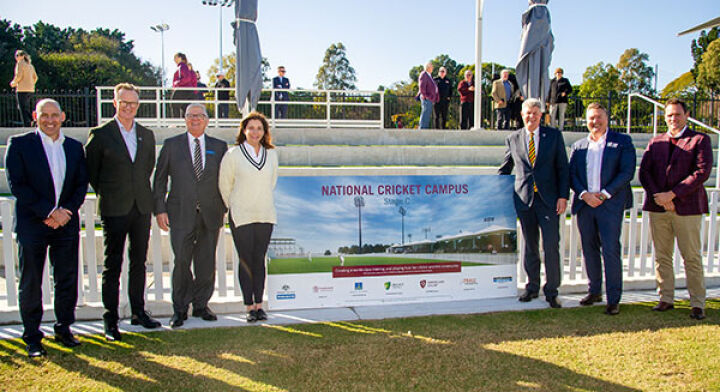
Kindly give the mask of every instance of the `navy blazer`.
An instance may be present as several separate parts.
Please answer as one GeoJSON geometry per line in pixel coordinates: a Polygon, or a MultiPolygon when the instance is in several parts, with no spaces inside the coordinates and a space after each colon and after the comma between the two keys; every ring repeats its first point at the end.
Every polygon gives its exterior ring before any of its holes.
{"type": "MultiPolygon", "coordinates": [[[[608,130],[606,134],[606,143],[602,156],[600,176],[601,190],[605,190],[612,196],[601,204],[612,211],[621,211],[632,207],[633,199],[630,183],[634,175],[636,160],[635,149],[630,136],[608,130]]],[[[580,209],[588,205],[578,197],[581,193],[588,190],[587,169],[587,153],[589,142],[587,138],[583,138],[573,143],[570,161],[570,173],[571,187],[574,192],[572,208],[572,213],[577,214],[580,209]]]]}
{"type": "Polygon", "coordinates": [[[664,208],[654,202],[653,194],[672,190],[677,195],[674,200],[675,210],[678,215],[695,215],[708,213],[708,200],[704,185],[711,173],[713,166],[713,153],[710,139],[708,135],[696,132],[686,128],[670,156],[670,138],[668,134],[664,133],[655,137],[650,141],[642,158],[639,173],[639,179],[646,192],[646,197],[643,210],[657,212],[665,212],[664,208]]]}
{"type": "MultiPolygon", "coordinates": [[[[8,144],[5,160],[6,174],[11,193],[16,197],[15,210],[16,215],[15,228],[19,241],[40,239],[54,230],[42,223],[55,207],[55,191],[49,164],[39,135],[33,131],[24,134],[11,137],[8,144]]],[[[87,192],[88,176],[85,155],[81,143],[66,136],[63,145],[66,161],[66,173],[58,205],[72,212],[71,220],[64,226],[57,229],[65,232],[69,236],[78,235],[80,228],[78,210],[83,203],[87,192]]]]}
{"type": "MultiPolygon", "coordinates": [[[[272,81],[274,89],[290,89],[290,83],[288,77],[282,77],[282,80],[279,76],[275,76],[272,81]]],[[[289,95],[287,91],[281,91],[275,93],[275,101],[289,101],[289,95]]]]}
{"type": "Polygon", "coordinates": [[[569,199],[569,176],[567,155],[562,134],[559,130],[540,126],[539,131],[539,139],[535,165],[530,165],[525,137],[525,128],[518,129],[506,138],[506,148],[504,160],[497,173],[503,175],[510,175],[514,167],[516,174],[514,188],[515,209],[523,211],[529,209],[534,201],[534,195],[533,184],[536,184],[541,201],[549,208],[555,210],[558,198],[569,199]]]}

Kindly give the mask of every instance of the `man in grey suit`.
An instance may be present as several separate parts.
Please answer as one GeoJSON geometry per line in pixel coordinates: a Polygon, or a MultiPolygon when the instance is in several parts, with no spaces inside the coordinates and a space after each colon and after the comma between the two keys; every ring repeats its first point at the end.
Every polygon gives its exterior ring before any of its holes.
{"type": "Polygon", "coordinates": [[[569,195],[569,175],[567,155],[562,133],[556,129],[539,126],[542,114],[540,101],[536,99],[527,99],[522,106],[522,116],[525,126],[506,137],[506,150],[504,160],[498,171],[500,175],[509,175],[515,167],[514,201],[516,211],[520,220],[525,246],[523,254],[523,262],[528,278],[525,292],[518,298],[522,302],[528,302],[538,297],[540,285],[540,268],[539,235],[542,231],[546,280],[543,290],[547,301],[552,308],[561,308],[557,298],[561,277],[561,270],[559,250],[559,216],[565,212],[569,195]]]}
{"type": "Polygon", "coordinates": [[[227,149],[225,142],[205,134],[209,119],[204,105],[196,103],[188,106],[185,113],[187,132],[165,140],[159,154],[154,179],[155,218],[161,230],[170,231],[170,239],[175,258],[175,265],[172,274],[172,296],[174,313],[169,324],[174,328],[181,327],[186,319],[189,305],[193,305],[193,316],[208,321],[216,321],[217,317],[208,306],[208,302],[214,291],[215,273],[215,250],[226,210],[218,188],[218,175],[220,163],[227,149]],[[167,191],[169,178],[171,182],[169,195],[167,191]],[[190,272],[192,263],[194,275],[190,272]]]}

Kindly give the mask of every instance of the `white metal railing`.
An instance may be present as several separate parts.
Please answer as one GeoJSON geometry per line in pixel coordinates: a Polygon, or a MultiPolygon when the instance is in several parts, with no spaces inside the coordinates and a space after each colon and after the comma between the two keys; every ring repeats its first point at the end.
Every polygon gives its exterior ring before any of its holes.
{"type": "MultiPolygon", "coordinates": [[[[659,110],[664,110],[664,104],[639,93],[630,93],[628,97],[627,130],[627,134],[631,133],[631,118],[632,108],[631,103],[634,96],[652,104],[653,104],[653,136],[657,136],[658,122],[658,116],[659,110]]],[[[689,116],[688,121],[689,122],[706,129],[716,135],[720,135],[720,130],[689,116]]],[[[720,156],[715,160],[716,166],[716,182],[715,187],[720,189],[720,156]]]]}
{"type": "MultiPolygon", "coordinates": [[[[258,108],[264,106],[269,107],[270,115],[268,119],[272,127],[314,127],[337,128],[348,127],[371,128],[384,128],[384,91],[338,90],[269,89],[264,89],[263,92],[269,92],[269,98],[258,102],[258,108]],[[323,118],[276,118],[276,107],[279,105],[322,108],[324,112],[323,118]],[[342,119],[332,118],[333,108],[340,107],[367,108],[377,108],[377,116],[374,110],[369,110],[371,119],[342,119]],[[288,92],[289,101],[276,101],[275,92],[288,92]]],[[[198,87],[169,88],[140,86],[140,109],[151,105],[155,108],[153,115],[146,115],[144,110],[139,110],[137,118],[146,126],[155,127],[184,126],[184,118],[172,116],[173,106],[194,103],[204,103],[212,113],[210,125],[217,127],[238,127],[242,117],[219,118],[218,105],[236,106],[236,100],[219,100],[217,91],[226,91],[234,94],[235,88],[198,87]],[[209,99],[169,99],[173,91],[196,91],[213,92],[213,97],[209,99]]],[[[114,114],[112,107],[112,94],[114,87],[108,86],[96,86],[97,94],[96,105],[98,125],[111,119],[114,114]]]]}
{"type": "MultiPolygon", "coordinates": [[[[633,190],[634,205],[625,221],[622,234],[622,249],[624,277],[636,281],[655,282],[653,249],[650,235],[649,215],[641,210],[644,194],[643,190],[633,190]]],[[[81,230],[79,259],[80,273],[79,304],[100,301],[100,282],[103,253],[100,249],[102,232],[94,227],[98,219],[96,212],[96,197],[89,194],[79,213],[85,229],[81,230]]],[[[153,218],[151,231],[147,273],[148,279],[147,297],[160,301],[169,301],[169,273],[173,267],[173,256],[169,248],[169,236],[160,230],[153,218]]],[[[16,307],[18,274],[17,249],[12,231],[14,198],[0,198],[0,212],[2,220],[2,264],[5,280],[5,297],[0,296],[0,310],[16,307]]],[[[563,286],[567,291],[570,286],[586,283],[586,273],[583,264],[576,218],[570,215],[568,208],[560,230],[560,249],[564,267],[563,286]]],[[[238,280],[238,257],[233,247],[228,229],[225,228],[217,247],[216,279],[215,296],[219,298],[240,297],[241,292],[238,280]]],[[[720,189],[709,190],[710,212],[702,222],[702,252],[706,276],[720,276],[720,266],[718,232],[718,211],[720,207],[720,189]]],[[[52,296],[48,263],[46,263],[43,281],[43,303],[52,304],[52,296]]],[[[679,251],[675,250],[675,270],[679,282],[684,275],[679,251]]],[[[121,302],[126,303],[127,268],[123,268],[121,279],[121,302]]],[[[518,283],[521,287],[527,281],[521,262],[518,262],[518,283]]],[[[521,232],[518,226],[518,261],[523,247],[521,232]]]]}

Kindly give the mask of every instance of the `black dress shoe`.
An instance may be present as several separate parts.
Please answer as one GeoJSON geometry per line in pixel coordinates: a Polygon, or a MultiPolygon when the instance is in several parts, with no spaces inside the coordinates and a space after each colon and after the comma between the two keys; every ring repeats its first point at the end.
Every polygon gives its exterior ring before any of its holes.
{"type": "Polygon", "coordinates": [[[549,304],[550,307],[553,308],[562,308],[562,305],[558,302],[557,297],[558,296],[553,296],[551,297],[547,297],[546,299],[549,304]]]}
{"type": "Polygon", "coordinates": [[[579,301],[580,305],[585,306],[589,306],[603,301],[602,295],[600,294],[588,294],[583,298],[579,301]]]}
{"type": "Polygon", "coordinates": [[[152,319],[147,311],[144,311],[138,314],[133,314],[131,318],[131,325],[142,325],[144,328],[151,329],[157,328],[161,326],[161,323],[154,319],[152,319]]]}
{"type": "Polygon", "coordinates": [[[655,311],[663,312],[674,308],[674,305],[671,303],[660,301],[656,306],[651,309],[655,311]]]}
{"type": "Polygon", "coordinates": [[[64,333],[56,334],[55,333],[54,340],[60,343],[64,346],[70,348],[78,346],[82,343],[74,337],[72,333],[68,332],[64,333]]]}
{"type": "Polygon", "coordinates": [[[206,306],[205,308],[199,309],[193,309],[192,313],[193,317],[199,317],[206,321],[214,321],[218,320],[216,315],[210,308],[206,306]]]}
{"type": "Polygon", "coordinates": [[[260,321],[264,321],[268,319],[266,312],[261,308],[257,310],[257,320],[260,321]]]}
{"type": "Polygon", "coordinates": [[[257,312],[254,310],[250,310],[247,314],[246,316],[246,320],[248,323],[255,322],[258,320],[257,316],[257,312]]]}
{"type": "Polygon", "coordinates": [[[538,298],[538,293],[536,292],[532,292],[527,290],[517,299],[521,302],[530,302],[533,298],[538,298]]]}
{"type": "Polygon", "coordinates": [[[111,322],[105,321],[105,337],[107,341],[122,341],[122,336],[118,328],[117,322],[111,322]]]}
{"type": "Polygon", "coordinates": [[[187,312],[175,312],[171,318],[169,324],[171,328],[177,328],[183,325],[184,321],[187,317],[187,312]]]}
{"type": "Polygon", "coordinates": [[[29,357],[34,357],[47,356],[47,352],[39,341],[35,343],[31,343],[27,344],[26,348],[28,356],[29,357]]]}
{"type": "Polygon", "coordinates": [[[604,313],[608,315],[618,315],[619,313],[619,304],[608,304],[605,309],[604,313]]]}
{"type": "Polygon", "coordinates": [[[696,320],[701,320],[706,318],[705,314],[703,309],[698,307],[693,307],[691,310],[690,317],[696,320]]]}

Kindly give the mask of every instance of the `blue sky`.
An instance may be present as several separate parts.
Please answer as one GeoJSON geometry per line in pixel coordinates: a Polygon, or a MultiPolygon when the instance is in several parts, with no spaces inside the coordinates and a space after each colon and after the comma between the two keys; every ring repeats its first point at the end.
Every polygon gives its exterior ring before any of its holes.
{"type": "MultiPolygon", "coordinates": [[[[342,42],[346,45],[350,62],[357,72],[359,89],[372,89],[408,78],[408,69],[444,52],[463,64],[474,62],[475,0],[430,1],[424,0],[260,0],[258,26],[263,55],[268,58],[273,69],[279,65],[285,65],[294,87],[311,88],[326,49],[331,43],[342,42]]],[[[549,4],[555,38],[555,50],[551,67],[562,66],[571,82],[578,84],[586,67],[601,61],[615,63],[624,49],[634,47],[650,55],[650,64],[659,66],[658,81],[659,89],[692,66],[689,44],[698,34],[677,37],[676,33],[720,15],[720,2],[716,0],[673,1],[669,0],[551,0],[549,4]]],[[[30,3],[14,0],[0,0],[1,17],[26,26],[41,20],[60,26],[119,28],[135,41],[137,55],[156,64],[161,64],[160,36],[148,27],[163,22],[171,25],[165,39],[167,71],[172,72],[172,53],[182,50],[207,80],[206,71],[219,52],[219,13],[217,7],[203,6],[200,0],[132,0],[116,1],[84,0],[34,0],[30,3]]],[[[512,66],[517,61],[521,14],[527,7],[527,0],[484,0],[483,61],[492,61],[512,66]]],[[[231,10],[226,7],[223,14],[223,53],[233,51],[230,28],[231,10]]]]}
{"type": "Polygon", "coordinates": [[[322,196],[321,186],[335,185],[367,185],[375,195],[363,195],[365,205],[362,209],[363,243],[375,244],[401,243],[401,217],[398,204],[392,202],[398,198],[407,212],[405,218],[405,234],[411,233],[413,241],[425,239],[423,228],[430,227],[429,238],[459,234],[460,230],[465,233],[477,231],[492,225],[515,227],[516,216],[511,196],[514,176],[340,176],[336,177],[280,177],[275,193],[275,203],[278,215],[278,223],[273,233],[273,237],[296,238],[298,246],[316,253],[328,249],[334,252],[341,246],[349,246],[358,243],[358,210],[354,203],[355,196],[322,196]],[[421,195],[378,195],[378,185],[420,184],[421,195]],[[427,195],[425,187],[429,184],[467,185],[468,192],[464,194],[427,195]],[[483,222],[485,217],[495,217],[492,223],[483,222]]]}

